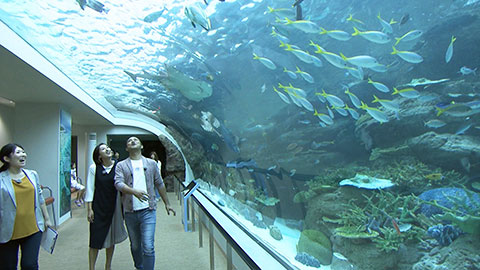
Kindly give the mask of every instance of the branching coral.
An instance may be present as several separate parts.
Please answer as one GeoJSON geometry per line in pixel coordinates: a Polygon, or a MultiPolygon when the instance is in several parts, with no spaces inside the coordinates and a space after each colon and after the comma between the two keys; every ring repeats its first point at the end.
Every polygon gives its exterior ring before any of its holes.
{"type": "Polygon", "coordinates": [[[366,214],[366,209],[364,208],[359,207],[351,201],[350,201],[348,205],[350,207],[345,211],[341,214],[342,225],[343,223],[344,227],[352,227],[357,228],[358,232],[366,229],[366,224],[368,220],[368,216],[366,214]]]}
{"type": "Polygon", "coordinates": [[[349,209],[342,213],[340,222],[343,226],[336,229],[336,235],[347,238],[371,238],[379,249],[386,252],[397,250],[401,243],[410,240],[420,240],[423,236],[425,231],[414,213],[419,207],[415,196],[411,195],[403,196],[381,191],[369,197],[365,196],[366,204],[363,208],[358,206],[351,201],[349,204],[349,209]]]}
{"type": "Polygon", "coordinates": [[[322,192],[329,191],[329,188],[338,186],[339,182],[344,179],[353,178],[357,173],[379,178],[390,179],[396,184],[400,193],[405,194],[409,194],[413,192],[421,192],[430,188],[444,186],[458,186],[465,182],[466,178],[456,171],[443,171],[439,168],[433,169],[412,157],[409,158],[403,158],[399,160],[388,160],[379,159],[374,162],[372,168],[361,166],[350,166],[333,169],[327,169],[306,183],[308,189],[298,196],[298,202],[304,202],[322,192]],[[438,179],[433,178],[433,176],[438,175],[438,179]]]}
{"type": "Polygon", "coordinates": [[[399,160],[384,160],[380,159],[375,161],[373,168],[369,171],[370,175],[377,175],[383,178],[392,179],[399,188],[400,192],[410,193],[413,191],[420,192],[430,188],[444,186],[457,186],[465,182],[466,178],[456,171],[443,171],[439,168],[433,169],[412,157],[408,158],[404,158],[399,160]],[[432,177],[437,175],[439,178],[432,177]]]}
{"type": "Polygon", "coordinates": [[[416,221],[416,215],[414,214],[418,209],[420,207],[415,196],[411,195],[406,196],[402,196],[392,193],[379,190],[379,193],[371,197],[365,197],[367,201],[367,207],[369,207],[371,212],[371,216],[376,217],[385,216],[389,216],[394,218],[400,223],[411,223],[416,221]]]}
{"type": "Polygon", "coordinates": [[[372,238],[372,240],[376,245],[378,249],[387,253],[393,251],[397,251],[401,244],[407,241],[411,240],[418,241],[416,242],[422,241],[422,237],[425,235],[425,231],[419,227],[413,226],[409,231],[399,233],[393,228],[388,227],[380,228],[381,233],[381,237],[372,238]]]}
{"type": "Polygon", "coordinates": [[[402,235],[397,233],[394,228],[380,228],[381,233],[382,237],[377,237],[372,239],[378,249],[387,253],[389,252],[398,250],[399,245],[403,242],[403,238],[402,235]]]}
{"type": "Polygon", "coordinates": [[[334,169],[326,169],[323,173],[316,176],[312,179],[306,182],[306,186],[309,188],[305,191],[302,191],[296,194],[294,198],[294,202],[298,203],[305,202],[314,197],[324,192],[328,192],[336,188],[341,180],[348,178],[354,177],[357,171],[368,171],[368,168],[362,167],[350,166],[352,167],[345,167],[334,169]]]}

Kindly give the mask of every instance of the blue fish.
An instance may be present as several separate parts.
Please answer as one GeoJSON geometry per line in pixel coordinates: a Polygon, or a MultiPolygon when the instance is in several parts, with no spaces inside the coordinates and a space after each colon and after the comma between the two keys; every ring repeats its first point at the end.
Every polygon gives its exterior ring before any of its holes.
{"type": "Polygon", "coordinates": [[[458,73],[461,73],[463,75],[467,75],[471,74],[476,75],[476,72],[477,68],[473,69],[469,68],[465,66],[463,66],[458,73]]]}
{"type": "Polygon", "coordinates": [[[231,161],[227,163],[226,162],[226,167],[229,168],[234,168],[239,169],[247,167],[257,167],[255,160],[251,159],[247,161],[231,161]]]}
{"type": "Polygon", "coordinates": [[[230,132],[221,122],[220,125],[219,130],[222,136],[221,136],[226,145],[233,151],[237,153],[241,152],[240,151],[239,146],[238,148],[237,141],[238,141],[237,137],[230,132]]]}
{"type": "Polygon", "coordinates": [[[298,122],[301,124],[308,125],[311,123],[310,120],[299,120],[298,122]]]}
{"type": "Polygon", "coordinates": [[[104,4],[98,1],[94,0],[77,0],[77,2],[80,6],[82,10],[85,10],[85,7],[89,7],[94,10],[100,13],[104,12],[107,13],[108,11],[109,10],[105,8],[104,4]]]}
{"type": "Polygon", "coordinates": [[[440,102],[438,103],[434,106],[440,109],[444,109],[448,107],[453,103],[450,102],[440,102]]]}
{"type": "Polygon", "coordinates": [[[457,135],[461,135],[465,134],[466,131],[469,130],[472,125],[473,124],[468,124],[464,126],[459,129],[455,134],[457,135]]]}
{"type": "Polygon", "coordinates": [[[480,107],[480,102],[479,100],[475,100],[473,101],[467,102],[464,104],[472,109],[479,109],[480,107]]]}
{"type": "Polygon", "coordinates": [[[162,10],[151,13],[144,18],[144,21],[148,23],[151,23],[155,21],[162,16],[162,15],[166,9],[167,8],[162,9],[162,10]]]}

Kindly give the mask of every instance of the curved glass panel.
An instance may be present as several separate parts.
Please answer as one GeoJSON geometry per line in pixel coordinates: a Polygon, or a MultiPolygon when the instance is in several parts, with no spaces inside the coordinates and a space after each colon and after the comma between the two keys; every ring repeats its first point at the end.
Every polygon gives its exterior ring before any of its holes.
{"type": "Polygon", "coordinates": [[[317,0],[213,1],[99,1],[94,0],[60,1],[2,1],[0,7],[0,19],[42,54],[108,110],[112,108],[146,115],[172,129],[197,178],[201,178],[203,192],[275,255],[302,269],[320,267],[327,269],[420,269],[434,260],[444,269],[459,269],[461,263],[478,268],[478,247],[468,239],[480,234],[480,178],[480,105],[477,69],[479,59],[480,5],[476,0],[441,1],[335,1],[317,0]]]}

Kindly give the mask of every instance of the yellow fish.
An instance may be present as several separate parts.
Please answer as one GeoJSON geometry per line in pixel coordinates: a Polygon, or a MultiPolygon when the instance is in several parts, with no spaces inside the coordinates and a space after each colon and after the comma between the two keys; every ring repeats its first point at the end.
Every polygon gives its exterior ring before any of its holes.
{"type": "Polygon", "coordinates": [[[444,176],[440,173],[433,173],[431,174],[425,175],[424,177],[429,180],[433,181],[437,181],[442,180],[446,177],[444,176]]]}
{"type": "Polygon", "coordinates": [[[346,20],[351,22],[356,23],[364,24],[365,23],[360,20],[353,18],[353,16],[351,13],[348,18],[346,20]]]}

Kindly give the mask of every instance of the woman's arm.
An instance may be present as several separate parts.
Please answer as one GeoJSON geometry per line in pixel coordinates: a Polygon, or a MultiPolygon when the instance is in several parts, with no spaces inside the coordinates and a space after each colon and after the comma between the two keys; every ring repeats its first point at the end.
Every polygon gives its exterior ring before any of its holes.
{"type": "Polygon", "coordinates": [[[92,202],[93,200],[95,188],[95,179],[96,167],[93,163],[89,168],[87,176],[86,186],[85,201],[86,202],[92,202]]]}
{"type": "Polygon", "coordinates": [[[52,227],[55,225],[51,222],[47,208],[45,203],[41,203],[40,206],[45,222],[45,226],[48,227],[52,227]]]}
{"type": "Polygon", "coordinates": [[[93,196],[94,198],[95,185],[95,181],[96,167],[93,163],[89,168],[88,174],[87,177],[86,187],[85,200],[87,208],[87,219],[90,223],[94,221],[94,214],[92,206],[93,196]]]}

